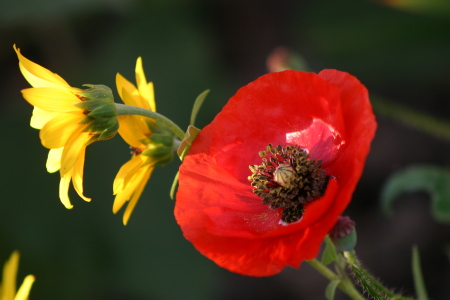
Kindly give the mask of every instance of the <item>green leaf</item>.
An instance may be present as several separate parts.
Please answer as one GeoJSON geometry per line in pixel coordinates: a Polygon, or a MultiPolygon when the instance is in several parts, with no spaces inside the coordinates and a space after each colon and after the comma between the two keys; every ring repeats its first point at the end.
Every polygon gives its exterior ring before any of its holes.
{"type": "Polygon", "coordinates": [[[332,280],[327,286],[325,291],[325,295],[327,300],[333,300],[334,298],[335,293],[336,289],[340,282],[340,280],[332,280]]]}
{"type": "Polygon", "coordinates": [[[396,197],[406,192],[427,191],[431,196],[432,200],[431,211],[432,215],[436,221],[444,223],[450,223],[450,172],[446,169],[428,165],[419,165],[410,167],[405,170],[396,173],[389,178],[383,189],[381,199],[381,203],[383,211],[391,216],[392,212],[392,204],[396,197]]]}
{"type": "Polygon", "coordinates": [[[418,299],[419,300],[428,300],[428,298],[424,281],[421,268],[420,262],[420,258],[417,246],[413,246],[412,253],[412,269],[414,281],[415,288],[418,299]]]}
{"type": "Polygon", "coordinates": [[[327,235],[324,241],[325,241],[325,246],[326,244],[324,251],[322,255],[322,259],[321,261],[323,265],[327,265],[333,262],[337,261],[337,256],[335,247],[329,236],[327,235]]]}
{"type": "Polygon", "coordinates": [[[200,94],[196,99],[194,103],[193,109],[192,109],[190,121],[190,125],[194,125],[197,114],[201,107],[206,97],[209,92],[209,90],[206,90],[200,94]]]}

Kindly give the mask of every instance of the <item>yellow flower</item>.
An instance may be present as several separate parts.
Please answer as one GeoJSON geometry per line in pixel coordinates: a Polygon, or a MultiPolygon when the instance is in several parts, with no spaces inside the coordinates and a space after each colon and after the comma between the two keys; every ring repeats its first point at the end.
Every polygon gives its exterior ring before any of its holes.
{"type": "Polygon", "coordinates": [[[0,300],[27,300],[33,283],[34,283],[35,279],[34,275],[27,275],[16,294],[16,277],[18,268],[19,260],[19,253],[16,251],[14,251],[9,260],[5,264],[3,269],[3,273],[2,282],[0,286],[0,300]]]}
{"type": "MultiPolygon", "coordinates": [[[[113,213],[117,213],[127,201],[128,203],[123,218],[123,222],[126,226],[132,212],[136,205],[154,169],[158,165],[162,165],[172,160],[173,156],[173,145],[174,137],[173,133],[153,120],[141,116],[131,115],[120,115],[118,117],[120,126],[118,132],[129,145],[132,150],[132,158],[122,166],[115,178],[113,186],[114,195],[116,195],[113,206],[113,213]]],[[[135,71],[137,87],[119,74],[116,77],[116,83],[119,95],[125,104],[139,107],[153,111],[157,111],[154,97],[153,82],[147,82],[143,69],[141,56],[137,60],[135,71]]]]}
{"type": "Polygon", "coordinates": [[[68,191],[71,180],[78,195],[87,202],[91,200],[83,195],[83,172],[86,146],[95,141],[110,138],[115,135],[118,127],[118,122],[114,112],[117,114],[114,104],[111,90],[107,87],[103,86],[85,85],[91,87],[85,90],[72,87],[60,76],[29,60],[23,56],[15,45],[13,46],[18,56],[20,69],[24,77],[33,87],[21,91],[23,96],[34,108],[30,124],[33,128],[40,129],[40,138],[43,146],[50,149],[47,161],[47,170],[52,173],[60,170],[61,181],[60,179],[59,197],[66,208],[73,208],[68,195],[68,191]],[[104,114],[99,117],[99,111],[104,114]],[[108,118],[104,117],[105,111],[108,118]]]}

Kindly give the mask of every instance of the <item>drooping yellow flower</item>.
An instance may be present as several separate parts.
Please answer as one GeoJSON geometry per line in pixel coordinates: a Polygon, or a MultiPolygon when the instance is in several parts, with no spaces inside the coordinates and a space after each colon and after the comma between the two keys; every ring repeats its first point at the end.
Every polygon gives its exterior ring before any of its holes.
{"type": "MultiPolygon", "coordinates": [[[[128,203],[123,218],[123,222],[126,226],[132,212],[136,205],[154,169],[158,165],[162,165],[172,160],[173,156],[173,145],[174,137],[173,133],[153,120],[141,116],[131,115],[119,115],[119,133],[125,141],[129,144],[132,151],[132,158],[122,166],[115,178],[113,188],[114,195],[116,195],[113,206],[113,213],[117,213],[127,201],[128,203]]],[[[125,104],[139,107],[153,111],[157,111],[154,97],[153,82],[147,82],[143,69],[141,56],[137,60],[135,71],[137,87],[118,73],[116,77],[116,83],[119,95],[125,104]]]]}
{"type": "Polygon", "coordinates": [[[35,276],[31,275],[26,276],[22,284],[16,293],[16,277],[18,268],[19,260],[19,253],[16,251],[14,251],[11,256],[9,260],[4,264],[3,271],[2,282],[0,286],[0,300],[27,300],[32,286],[35,280],[35,276]]]}
{"type": "Polygon", "coordinates": [[[60,170],[60,179],[59,197],[66,208],[73,208],[68,195],[68,191],[71,180],[78,195],[87,202],[91,200],[83,195],[83,172],[86,147],[94,141],[111,138],[117,131],[118,125],[116,109],[113,102],[112,93],[108,87],[99,85],[87,85],[90,89],[81,89],[72,87],[62,78],[58,75],[24,57],[15,45],[13,46],[18,56],[20,69],[23,75],[33,88],[28,88],[21,91],[23,96],[34,108],[30,124],[33,128],[40,129],[40,138],[44,147],[50,149],[47,161],[47,172],[55,172],[60,170]]]}

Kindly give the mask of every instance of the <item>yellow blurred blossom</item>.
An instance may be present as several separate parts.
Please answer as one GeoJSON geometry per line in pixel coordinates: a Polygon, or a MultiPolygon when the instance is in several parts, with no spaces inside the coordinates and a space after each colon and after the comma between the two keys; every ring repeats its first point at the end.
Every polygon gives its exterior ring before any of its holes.
{"type": "Polygon", "coordinates": [[[0,300],[27,300],[32,286],[35,280],[35,276],[31,275],[26,276],[22,284],[16,293],[16,279],[19,261],[19,253],[16,251],[14,251],[9,260],[5,264],[3,268],[2,282],[0,286],[0,300]]]}

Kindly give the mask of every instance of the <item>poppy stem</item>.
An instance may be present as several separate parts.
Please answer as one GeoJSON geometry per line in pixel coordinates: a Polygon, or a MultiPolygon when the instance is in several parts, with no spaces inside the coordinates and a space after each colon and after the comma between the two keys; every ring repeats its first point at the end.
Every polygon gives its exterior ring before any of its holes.
{"type": "Polygon", "coordinates": [[[178,136],[182,141],[185,136],[185,132],[177,125],[172,121],[166,117],[156,112],[139,107],[121,104],[115,103],[117,110],[117,115],[137,115],[142,116],[153,119],[161,123],[167,127],[178,136]]]}
{"type": "Polygon", "coordinates": [[[366,300],[359,292],[355,287],[348,277],[343,278],[336,274],[316,259],[312,259],[307,261],[311,266],[324,276],[331,281],[339,281],[338,288],[346,294],[353,300],[366,300]]]}

